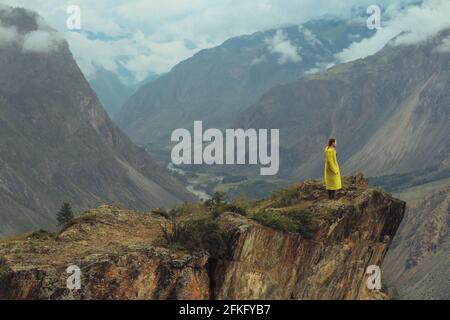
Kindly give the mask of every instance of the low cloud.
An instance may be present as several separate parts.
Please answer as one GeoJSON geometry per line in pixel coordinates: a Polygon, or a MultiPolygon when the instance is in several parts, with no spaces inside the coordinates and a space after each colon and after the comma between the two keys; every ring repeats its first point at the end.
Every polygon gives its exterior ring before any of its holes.
{"type": "MultiPolygon", "coordinates": [[[[44,53],[48,53],[54,50],[57,50],[59,45],[62,43],[63,39],[57,32],[49,27],[42,18],[39,17],[30,12],[25,12],[22,14],[28,14],[36,19],[37,30],[35,30],[28,32],[19,32],[16,26],[12,25],[5,25],[0,18],[0,46],[6,46],[17,45],[24,52],[44,53]]],[[[7,16],[13,12],[13,9],[2,5],[0,8],[1,17],[7,16]]],[[[20,21],[16,22],[20,24],[20,21]]]]}
{"type": "Polygon", "coordinates": [[[273,38],[269,38],[265,40],[268,49],[271,53],[279,55],[278,59],[278,63],[280,64],[293,63],[297,63],[302,61],[302,57],[300,55],[296,46],[292,44],[285,33],[281,30],[277,30],[273,38]]]}
{"type": "Polygon", "coordinates": [[[251,65],[257,65],[261,63],[263,63],[267,61],[267,57],[264,55],[262,55],[262,56],[254,58],[251,63],[251,65]]]}
{"type": "Polygon", "coordinates": [[[450,52],[450,36],[442,41],[442,44],[437,47],[437,51],[445,53],[450,52]]]}
{"type": "Polygon", "coordinates": [[[299,32],[301,32],[306,41],[314,48],[316,48],[323,47],[323,43],[314,35],[312,31],[306,28],[304,28],[301,24],[298,28],[299,32]]]}
{"type": "Polygon", "coordinates": [[[18,38],[18,34],[16,28],[12,27],[6,27],[0,24],[0,47],[2,46],[9,45],[13,44],[18,38]]]}
{"type": "MultiPolygon", "coordinates": [[[[176,64],[203,49],[219,45],[229,38],[261,31],[280,28],[289,25],[298,25],[307,21],[329,14],[345,18],[351,16],[351,9],[355,6],[365,8],[374,2],[373,0],[328,0],[324,1],[310,0],[237,0],[218,1],[204,0],[101,0],[97,1],[87,0],[73,0],[68,3],[81,7],[82,28],[81,33],[68,31],[66,26],[68,2],[59,0],[0,0],[3,3],[13,6],[21,6],[37,11],[68,40],[77,61],[85,74],[92,72],[93,64],[104,65],[115,72],[125,69],[139,79],[143,74],[167,72],[176,64]],[[135,37],[140,32],[144,33],[145,37],[135,37]],[[106,48],[114,50],[113,54],[106,52],[106,48]]],[[[418,0],[376,0],[381,7],[393,2],[406,3],[418,0]]],[[[294,52],[292,56],[298,58],[294,52]]]]}
{"type": "Polygon", "coordinates": [[[304,72],[306,73],[303,74],[307,75],[319,73],[325,71],[330,68],[334,67],[337,64],[334,62],[319,62],[321,63],[316,63],[314,67],[304,72]]]}
{"type": "Polygon", "coordinates": [[[409,45],[422,42],[436,35],[441,31],[450,28],[450,21],[448,14],[450,11],[450,1],[446,0],[424,0],[422,4],[410,6],[404,9],[400,9],[396,6],[390,6],[382,16],[382,29],[378,30],[375,36],[354,43],[335,56],[339,62],[347,62],[366,57],[374,54],[388,44],[395,46],[400,45],[409,45]]]}
{"type": "MultiPolygon", "coordinates": [[[[75,32],[67,32],[66,36],[70,45],[71,50],[79,65],[86,77],[92,79],[95,75],[98,68],[102,68],[117,74],[122,67],[133,75],[133,81],[140,81],[146,78],[150,72],[161,73],[165,72],[173,66],[173,61],[182,60],[184,57],[193,55],[197,50],[187,48],[182,40],[176,40],[169,42],[158,42],[153,40],[139,31],[133,35],[115,40],[90,39],[86,34],[75,32]]],[[[128,79],[121,79],[126,82],[128,79]]]]}
{"type": "Polygon", "coordinates": [[[47,31],[41,30],[37,30],[26,34],[23,38],[22,47],[23,52],[47,53],[57,50],[62,40],[57,34],[47,31]]]}

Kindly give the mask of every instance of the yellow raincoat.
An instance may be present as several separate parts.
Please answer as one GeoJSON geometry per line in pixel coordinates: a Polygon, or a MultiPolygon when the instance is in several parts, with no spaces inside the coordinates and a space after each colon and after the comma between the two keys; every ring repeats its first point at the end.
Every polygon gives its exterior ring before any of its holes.
{"type": "Polygon", "coordinates": [[[325,184],[327,190],[338,190],[342,189],[342,184],[339,166],[337,161],[336,152],[335,148],[331,147],[326,147],[324,153],[325,162],[324,179],[325,184]]]}

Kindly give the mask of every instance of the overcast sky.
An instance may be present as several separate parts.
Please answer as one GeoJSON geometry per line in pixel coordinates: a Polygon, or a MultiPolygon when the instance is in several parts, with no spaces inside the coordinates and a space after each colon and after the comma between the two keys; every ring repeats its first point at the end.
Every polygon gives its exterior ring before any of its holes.
{"type": "Polygon", "coordinates": [[[450,0],[426,0],[425,4],[400,12],[401,4],[417,2],[412,0],[247,0],[56,0],[0,0],[3,4],[25,7],[36,11],[40,14],[68,40],[76,59],[86,75],[91,76],[94,70],[93,65],[98,65],[117,73],[120,65],[132,73],[136,80],[141,80],[151,72],[159,73],[166,72],[177,63],[191,56],[199,50],[218,45],[231,37],[304,22],[328,14],[344,17],[349,16],[353,6],[365,8],[374,3],[388,8],[389,17],[395,17],[395,21],[385,22],[384,27],[374,39],[355,44],[339,56],[339,60],[346,61],[376,52],[391,38],[404,28],[421,31],[412,38],[422,35],[426,36],[449,25],[450,0]],[[66,26],[68,5],[78,5],[81,9],[82,31],[78,32],[69,31],[66,26]]]}

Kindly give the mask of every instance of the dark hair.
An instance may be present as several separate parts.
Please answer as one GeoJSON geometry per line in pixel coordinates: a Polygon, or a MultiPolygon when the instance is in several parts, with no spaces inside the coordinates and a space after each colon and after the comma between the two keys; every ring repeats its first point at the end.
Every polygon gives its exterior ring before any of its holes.
{"type": "Polygon", "coordinates": [[[336,138],[330,138],[328,142],[328,147],[330,147],[336,142],[336,138]]]}

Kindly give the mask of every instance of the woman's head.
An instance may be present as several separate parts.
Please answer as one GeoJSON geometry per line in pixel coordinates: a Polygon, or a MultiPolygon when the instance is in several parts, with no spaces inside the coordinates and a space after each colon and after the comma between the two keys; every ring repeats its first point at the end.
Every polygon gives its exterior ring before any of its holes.
{"type": "Polygon", "coordinates": [[[337,143],[337,142],[336,138],[330,138],[328,142],[328,147],[336,147],[337,143]]]}

